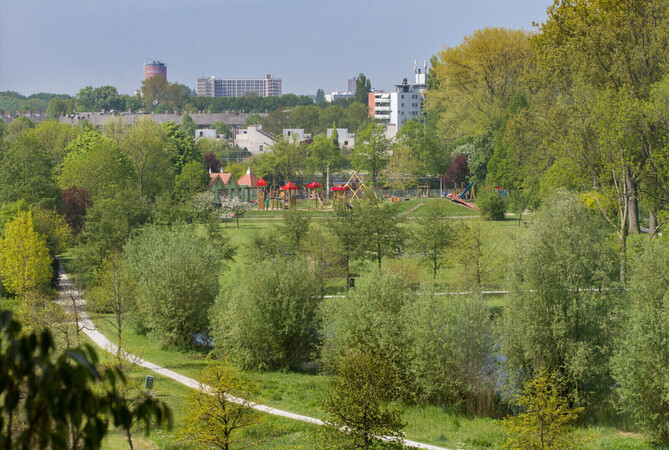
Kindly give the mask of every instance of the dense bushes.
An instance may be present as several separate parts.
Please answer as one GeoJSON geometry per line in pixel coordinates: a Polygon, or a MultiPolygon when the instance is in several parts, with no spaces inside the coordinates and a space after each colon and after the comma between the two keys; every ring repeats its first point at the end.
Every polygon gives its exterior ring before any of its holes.
{"type": "Polygon", "coordinates": [[[506,211],[506,202],[504,197],[493,192],[485,191],[477,196],[476,205],[482,218],[489,221],[497,221],[504,220],[504,215],[506,211]]]}

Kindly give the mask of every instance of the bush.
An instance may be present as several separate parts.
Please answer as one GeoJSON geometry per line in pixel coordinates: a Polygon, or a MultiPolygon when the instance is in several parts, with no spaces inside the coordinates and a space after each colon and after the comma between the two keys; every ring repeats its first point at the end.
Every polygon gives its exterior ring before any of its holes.
{"type": "Polygon", "coordinates": [[[476,201],[476,205],[482,218],[488,221],[499,221],[504,220],[504,215],[506,211],[506,202],[504,197],[493,192],[487,192],[486,190],[483,194],[479,195],[476,201]]]}
{"type": "Polygon", "coordinates": [[[241,281],[234,286],[221,292],[216,301],[214,311],[217,321],[213,340],[244,367],[293,369],[309,358],[319,342],[319,310],[320,306],[319,287],[316,278],[309,268],[308,262],[300,259],[290,260],[274,260],[248,266],[241,274],[241,281]]]}

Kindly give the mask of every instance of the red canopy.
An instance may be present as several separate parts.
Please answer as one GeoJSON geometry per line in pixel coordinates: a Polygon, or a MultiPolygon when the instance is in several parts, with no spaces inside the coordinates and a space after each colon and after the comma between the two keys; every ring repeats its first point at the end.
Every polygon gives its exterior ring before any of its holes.
{"type": "Polygon", "coordinates": [[[313,188],[311,189],[320,188],[322,186],[321,184],[317,182],[313,182],[306,185],[307,188],[313,188]]]}
{"type": "Polygon", "coordinates": [[[297,186],[291,182],[288,182],[286,185],[282,186],[282,189],[285,190],[297,190],[298,188],[298,186],[297,186]]]}
{"type": "Polygon", "coordinates": [[[257,183],[257,186],[261,186],[262,187],[267,186],[267,182],[262,178],[260,178],[257,183]]]}
{"type": "Polygon", "coordinates": [[[344,185],[336,185],[332,187],[332,191],[344,191],[349,189],[349,187],[344,185]]]}

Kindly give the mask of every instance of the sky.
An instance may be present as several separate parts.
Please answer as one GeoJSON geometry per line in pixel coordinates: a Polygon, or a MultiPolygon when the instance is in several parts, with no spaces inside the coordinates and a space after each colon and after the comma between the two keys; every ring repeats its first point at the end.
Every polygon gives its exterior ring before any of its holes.
{"type": "Polygon", "coordinates": [[[266,73],[282,79],[283,93],[314,94],[320,87],[326,92],[346,90],[346,81],[362,71],[377,90],[394,90],[393,85],[413,76],[414,59],[422,69],[423,62],[447,46],[457,46],[465,36],[483,27],[503,27],[533,30],[532,22],[544,22],[550,0],[186,0],[3,0],[0,4],[0,91],[16,91],[26,96],[39,91],[74,95],[85,86],[113,85],[122,93],[131,94],[141,86],[146,57],[166,63],[168,80],[196,88],[198,77],[213,75],[217,78],[262,78],[266,73]]]}

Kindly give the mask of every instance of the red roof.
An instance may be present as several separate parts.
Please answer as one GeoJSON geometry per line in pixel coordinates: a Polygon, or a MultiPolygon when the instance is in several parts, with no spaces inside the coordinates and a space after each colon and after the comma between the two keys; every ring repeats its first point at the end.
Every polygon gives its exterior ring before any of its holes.
{"type": "Polygon", "coordinates": [[[288,182],[286,185],[282,186],[282,189],[285,190],[297,190],[298,188],[298,186],[297,186],[291,182],[288,182]]]}
{"type": "Polygon", "coordinates": [[[223,184],[226,185],[228,184],[232,176],[232,174],[228,173],[211,173],[210,176],[210,180],[209,187],[212,187],[217,177],[220,178],[223,184]]]}
{"type": "Polygon", "coordinates": [[[267,182],[261,177],[257,182],[257,186],[261,186],[262,187],[267,186],[267,182]]]}
{"type": "Polygon", "coordinates": [[[248,174],[243,175],[237,182],[240,186],[249,186],[254,187],[259,185],[259,182],[260,178],[252,174],[248,174]]]}
{"type": "Polygon", "coordinates": [[[317,182],[313,182],[306,185],[307,188],[313,188],[311,189],[320,188],[322,186],[321,184],[317,182]]]}

